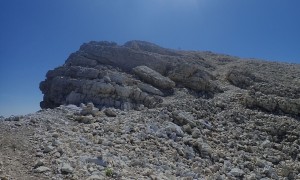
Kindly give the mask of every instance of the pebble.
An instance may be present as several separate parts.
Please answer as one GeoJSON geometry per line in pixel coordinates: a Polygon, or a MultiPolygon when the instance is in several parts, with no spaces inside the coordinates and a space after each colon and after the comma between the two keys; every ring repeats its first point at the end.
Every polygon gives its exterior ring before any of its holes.
{"type": "Polygon", "coordinates": [[[244,171],[238,168],[235,168],[231,169],[231,171],[229,173],[234,176],[236,177],[240,177],[244,175],[244,171]]]}
{"type": "Polygon", "coordinates": [[[53,146],[49,145],[45,147],[43,151],[43,153],[48,153],[54,150],[55,148],[53,146]]]}
{"type": "Polygon", "coordinates": [[[192,137],[195,138],[199,138],[201,136],[201,132],[198,128],[194,128],[194,129],[192,133],[192,137]]]}
{"type": "Polygon", "coordinates": [[[74,170],[69,163],[63,163],[61,168],[61,172],[67,174],[69,173],[73,173],[73,169],[74,170]]]}
{"type": "Polygon", "coordinates": [[[39,167],[44,165],[44,160],[43,159],[39,159],[39,160],[35,162],[34,167],[35,168],[39,167]]]}

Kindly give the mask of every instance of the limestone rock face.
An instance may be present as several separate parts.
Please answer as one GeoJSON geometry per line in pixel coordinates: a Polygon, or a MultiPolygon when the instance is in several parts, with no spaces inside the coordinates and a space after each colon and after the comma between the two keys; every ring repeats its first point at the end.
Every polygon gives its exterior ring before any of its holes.
{"type": "Polygon", "coordinates": [[[162,75],[155,71],[151,69],[146,66],[139,66],[134,68],[133,67],[133,72],[143,80],[148,83],[152,85],[158,87],[156,88],[167,89],[171,89],[175,87],[175,82],[174,82],[167,77],[162,76],[162,75]]]}
{"type": "Polygon", "coordinates": [[[111,42],[96,42],[84,43],[77,52],[71,54],[64,65],[49,71],[46,75],[46,80],[40,83],[40,88],[44,95],[43,101],[41,103],[41,108],[53,108],[63,104],[76,104],[92,102],[97,107],[114,107],[124,109],[135,109],[142,105],[149,108],[154,107],[161,103],[164,96],[171,95],[173,90],[177,84],[191,89],[197,92],[210,92],[215,93],[217,88],[213,81],[214,79],[213,75],[208,72],[208,70],[202,67],[204,60],[197,56],[178,52],[174,50],[163,48],[151,43],[140,41],[130,41],[121,46],[111,42]]]}
{"type": "MultiPolygon", "coordinates": [[[[223,94],[236,94],[230,91],[238,91],[237,96],[240,104],[249,109],[257,109],[278,114],[287,114],[298,117],[300,113],[299,101],[300,95],[300,74],[298,65],[281,64],[269,62],[250,60],[241,60],[235,57],[207,52],[174,50],[161,47],[151,43],[142,41],[130,41],[122,45],[111,42],[98,42],[92,41],[81,46],[79,50],[71,54],[63,65],[47,72],[45,81],[40,83],[40,88],[44,96],[43,100],[40,104],[42,108],[53,108],[65,104],[73,104],[77,106],[81,103],[93,103],[96,108],[112,107],[124,110],[139,109],[143,107],[151,108],[159,106],[179,88],[185,88],[194,95],[209,98],[223,94]]],[[[174,115],[174,122],[181,125],[191,124],[181,120],[188,117],[179,114],[174,115]]],[[[215,103],[223,110],[232,99],[224,99],[220,101],[216,99],[215,103]]],[[[197,109],[203,114],[208,113],[201,109],[197,109]]]]}

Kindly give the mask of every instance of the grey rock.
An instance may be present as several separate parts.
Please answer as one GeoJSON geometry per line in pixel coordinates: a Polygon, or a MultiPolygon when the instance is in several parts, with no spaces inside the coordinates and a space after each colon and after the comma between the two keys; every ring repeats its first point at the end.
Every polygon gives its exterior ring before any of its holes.
{"type": "Polygon", "coordinates": [[[85,161],[88,163],[93,163],[100,166],[107,167],[108,165],[107,161],[105,161],[102,157],[98,157],[96,158],[87,158],[85,161]]]}
{"type": "Polygon", "coordinates": [[[183,137],[184,136],[184,132],[182,131],[181,127],[171,122],[168,122],[166,127],[165,130],[167,134],[170,134],[174,132],[176,135],[177,136],[183,137]]]}
{"type": "Polygon", "coordinates": [[[9,117],[4,119],[6,121],[20,121],[21,116],[20,118],[20,116],[15,116],[13,115],[9,117]]]}
{"type": "Polygon", "coordinates": [[[35,162],[34,167],[35,168],[39,167],[44,165],[44,160],[39,159],[39,160],[35,162]]]}
{"type": "Polygon", "coordinates": [[[71,165],[68,163],[63,163],[61,168],[61,172],[66,174],[71,173],[73,173],[74,170],[72,166],[71,168],[71,165]]]}
{"type": "Polygon", "coordinates": [[[63,66],[51,70],[46,74],[47,79],[40,83],[40,88],[44,95],[43,101],[40,104],[42,108],[53,108],[63,104],[72,104],[79,105],[80,103],[93,102],[97,108],[116,106],[114,101],[142,104],[147,107],[153,105],[143,101],[144,96],[137,98],[131,95],[137,84],[142,91],[152,96],[162,96],[166,93],[161,90],[170,90],[166,94],[172,94],[172,90],[177,82],[181,85],[197,91],[208,91],[213,94],[216,92],[217,86],[214,82],[214,76],[205,69],[213,67],[210,63],[197,55],[190,55],[160,47],[151,43],[139,41],[131,41],[119,47],[116,43],[99,42],[92,42],[83,44],[77,52],[71,54],[63,66]],[[144,85],[135,77],[131,75],[134,72],[144,81],[155,87],[144,85]],[[110,97],[110,102],[104,99],[110,97]],[[201,67],[203,64],[205,68],[201,67]]]}
{"type": "Polygon", "coordinates": [[[138,85],[138,89],[139,87],[142,91],[152,94],[162,96],[164,95],[160,90],[148,84],[143,83],[139,83],[138,85]]]}
{"type": "Polygon", "coordinates": [[[253,81],[257,78],[254,75],[247,71],[242,69],[233,69],[229,71],[226,77],[229,82],[238,87],[243,88],[247,88],[252,85],[253,85],[253,81]]]}
{"type": "Polygon", "coordinates": [[[144,81],[156,87],[163,89],[171,89],[175,87],[175,82],[174,82],[167,77],[162,76],[161,74],[150,68],[146,66],[138,66],[134,68],[133,67],[133,72],[138,76],[144,81]]]}
{"type": "Polygon", "coordinates": [[[104,112],[107,116],[112,117],[116,117],[117,115],[116,111],[115,110],[111,108],[108,108],[104,110],[104,112]]]}
{"type": "Polygon", "coordinates": [[[45,147],[43,151],[43,153],[48,153],[54,150],[56,148],[50,145],[49,145],[45,147]]]}
{"type": "Polygon", "coordinates": [[[248,93],[248,94],[244,96],[244,98],[242,102],[246,107],[251,108],[259,107],[260,108],[267,111],[272,112],[280,111],[287,114],[295,115],[299,115],[300,111],[300,100],[298,99],[294,99],[279,97],[277,97],[273,95],[266,95],[260,92],[255,92],[257,93],[248,93]]]}
{"type": "Polygon", "coordinates": [[[33,170],[35,173],[43,173],[49,171],[51,171],[51,169],[45,166],[41,166],[33,170]]]}
{"type": "Polygon", "coordinates": [[[255,173],[251,173],[247,175],[244,177],[248,180],[256,180],[257,178],[256,174],[255,173]]]}
{"type": "Polygon", "coordinates": [[[210,158],[212,154],[213,151],[212,148],[209,146],[210,145],[204,142],[200,139],[199,141],[199,139],[195,142],[194,146],[198,151],[199,153],[200,151],[200,156],[204,158],[210,158]]]}
{"type": "Polygon", "coordinates": [[[123,98],[129,98],[129,97],[133,92],[132,88],[131,88],[127,86],[122,86],[116,85],[115,87],[116,93],[117,95],[123,98]]]}
{"type": "Polygon", "coordinates": [[[92,175],[85,180],[101,180],[105,178],[105,177],[97,175],[92,175]]]}
{"type": "Polygon", "coordinates": [[[82,110],[80,112],[81,115],[85,116],[90,115],[94,116],[98,116],[100,113],[98,108],[95,108],[93,103],[89,102],[86,106],[83,104],[82,105],[82,110]]]}
{"type": "Polygon", "coordinates": [[[195,138],[199,138],[201,135],[201,131],[197,128],[195,128],[192,133],[192,137],[195,138]]]}
{"type": "Polygon", "coordinates": [[[174,112],[173,114],[174,122],[179,125],[181,126],[184,125],[188,124],[192,128],[196,126],[196,123],[194,122],[194,118],[190,113],[181,111],[177,111],[179,112],[174,112]]]}
{"type": "Polygon", "coordinates": [[[240,177],[244,175],[244,171],[238,168],[235,168],[231,169],[231,171],[229,173],[234,176],[236,177],[240,177]]]}

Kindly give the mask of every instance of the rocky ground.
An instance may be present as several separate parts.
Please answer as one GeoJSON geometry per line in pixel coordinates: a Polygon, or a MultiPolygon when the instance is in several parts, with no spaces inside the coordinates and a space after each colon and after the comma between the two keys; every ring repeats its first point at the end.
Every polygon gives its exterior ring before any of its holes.
{"type": "Polygon", "coordinates": [[[255,60],[244,60],[234,57],[206,52],[176,51],[163,48],[149,43],[132,41],[122,46],[105,42],[93,42],[83,45],[78,52],[70,56],[65,65],[49,72],[45,81],[41,83],[41,89],[45,95],[42,104],[43,110],[32,114],[7,118],[0,118],[0,179],[90,179],[216,179],[220,180],[224,179],[300,179],[300,99],[300,65],[274,63],[255,60]],[[127,59],[126,63],[119,58],[127,59]]]}

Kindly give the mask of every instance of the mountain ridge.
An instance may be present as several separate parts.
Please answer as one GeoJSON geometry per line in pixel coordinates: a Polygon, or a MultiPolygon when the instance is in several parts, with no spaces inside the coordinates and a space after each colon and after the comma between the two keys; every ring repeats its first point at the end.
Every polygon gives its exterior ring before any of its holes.
{"type": "Polygon", "coordinates": [[[47,72],[45,80],[39,86],[44,95],[40,111],[26,115],[0,119],[0,179],[84,179],[88,180],[109,179],[242,179],[252,180],[259,179],[300,179],[300,65],[241,59],[236,57],[208,52],[173,50],[142,41],[131,41],[122,45],[111,42],[92,42],[84,44],[66,60],[65,64],[47,72]]]}

